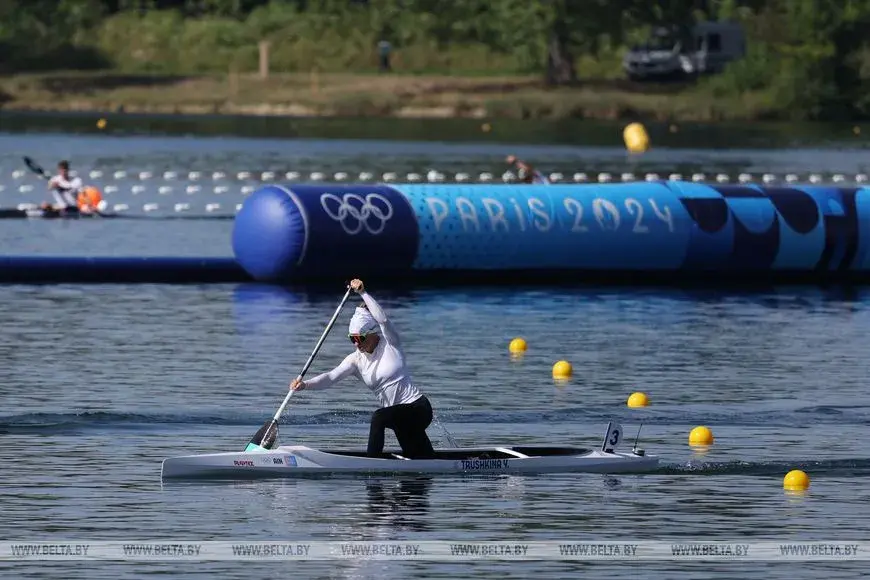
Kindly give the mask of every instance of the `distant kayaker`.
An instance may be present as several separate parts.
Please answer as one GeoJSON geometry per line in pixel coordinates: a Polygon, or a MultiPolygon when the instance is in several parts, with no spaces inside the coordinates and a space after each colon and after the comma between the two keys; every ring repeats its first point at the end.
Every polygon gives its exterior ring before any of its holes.
{"type": "MultiPolygon", "coordinates": [[[[63,160],[58,165],[58,175],[53,176],[48,182],[47,186],[52,192],[55,202],[50,207],[58,211],[71,212],[78,211],[77,196],[83,185],[82,180],[78,177],[71,177],[69,171],[69,161],[63,160]]],[[[43,204],[44,208],[50,204],[43,204]]]]}
{"type": "Polygon", "coordinates": [[[549,180],[540,172],[536,170],[533,166],[519,159],[515,155],[510,155],[506,158],[506,162],[512,169],[516,169],[518,180],[523,183],[531,184],[535,183],[542,184],[548,184],[549,180]]]}
{"type": "Polygon", "coordinates": [[[397,331],[382,308],[366,291],[362,280],[355,279],[350,282],[351,289],[359,294],[365,305],[357,307],[349,324],[348,337],[357,348],[332,370],[305,381],[294,379],[289,386],[295,391],[307,388],[326,388],[347,377],[353,376],[362,381],[378,398],[381,408],[374,412],[371,419],[367,451],[369,457],[382,457],[386,427],[392,429],[402,449],[403,456],[409,459],[422,459],[434,457],[434,449],[425,431],[433,420],[433,411],[429,399],[418,390],[410,375],[397,331]]]}

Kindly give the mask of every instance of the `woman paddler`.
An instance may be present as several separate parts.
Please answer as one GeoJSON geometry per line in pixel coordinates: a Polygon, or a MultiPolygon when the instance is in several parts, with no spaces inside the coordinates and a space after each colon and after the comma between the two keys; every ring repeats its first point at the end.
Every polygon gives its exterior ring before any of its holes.
{"type": "Polygon", "coordinates": [[[351,289],[359,294],[365,304],[356,308],[349,324],[348,336],[357,349],[350,354],[334,369],[305,381],[294,379],[289,386],[294,392],[307,388],[323,388],[328,387],[347,377],[354,376],[362,381],[378,398],[381,408],[374,412],[371,419],[367,453],[371,457],[382,457],[384,445],[385,428],[393,429],[404,456],[409,459],[434,458],[433,446],[426,433],[426,429],[433,419],[433,411],[429,401],[414,384],[407,367],[397,331],[379,304],[367,293],[361,280],[355,279],[350,282],[351,289]]]}

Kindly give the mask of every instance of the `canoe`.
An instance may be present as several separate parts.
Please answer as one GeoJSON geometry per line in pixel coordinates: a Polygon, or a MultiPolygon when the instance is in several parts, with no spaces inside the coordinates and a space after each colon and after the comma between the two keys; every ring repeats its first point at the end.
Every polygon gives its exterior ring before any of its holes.
{"type": "Polygon", "coordinates": [[[615,448],[621,440],[622,431],[620,426],[610,424],[601,449],[592,449],[569,446],[546,446],[526,445],[437,449],[434,459],[409,459],[402,456],[399,450],[386,451],[379,457],[368,457],[364,450],[342,449],[317,449],[302,445],[279,446],[270,450],[227,452],[182,456],[163,459],[162,478],[218,478],[229,479],[288,478],[308,476],[369,475],[400,473],[436,474],[489,474],[586,473],[618,474],[647,472],[657,468],[659,458],[635,447],[631,452],[618,452],[615,448]]]}

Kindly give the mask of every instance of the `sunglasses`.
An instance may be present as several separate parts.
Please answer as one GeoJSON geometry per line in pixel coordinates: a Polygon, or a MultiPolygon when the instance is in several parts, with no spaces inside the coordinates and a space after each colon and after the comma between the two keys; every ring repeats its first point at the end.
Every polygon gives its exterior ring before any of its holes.
{"type": "Polygon", "coordinates": [[[369,334],[363,334],[359,335],[349,335],[349,339],[354,345],[358,345],[365,341],[368,335],[369,334]]]}

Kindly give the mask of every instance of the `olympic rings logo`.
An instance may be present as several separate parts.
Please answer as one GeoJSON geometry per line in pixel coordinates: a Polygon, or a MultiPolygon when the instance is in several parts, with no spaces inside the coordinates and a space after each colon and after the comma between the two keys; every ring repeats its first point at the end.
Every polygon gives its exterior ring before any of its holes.
{"type": "Polygon", "coordinates": [[[348,193],[340,197],[334,194],[326,193],[321,196],[320,201],[325,213],[332,219],[338,222],[346,233],[353,236],[364,230],[373,235],[380,234],[385,228],[386,223],[393,215],[393,209],[390,203],[384,196],[374,193],[368,194],[364,197],[358,194],[348,193]]]}

